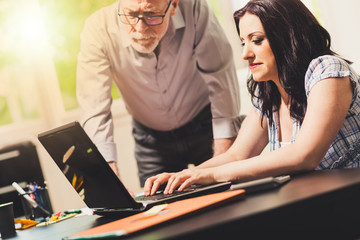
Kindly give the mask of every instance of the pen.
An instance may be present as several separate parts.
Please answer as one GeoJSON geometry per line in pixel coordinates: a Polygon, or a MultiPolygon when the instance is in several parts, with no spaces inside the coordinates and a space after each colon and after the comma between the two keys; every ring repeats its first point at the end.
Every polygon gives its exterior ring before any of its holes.
{"type": "Polygon", "coordinates": [[[38,190],[40,189],[38,185],[35,183],[33,184],[32,185],[32,186],[34,190],[33,189],[36,198],[40,200],[41,200],[41,198],[38,190]]]}
{"type": "Polygon", "coordinates": [[[118,237],[126,235],[128,233],[124,230],[118,230],[116,231],[112,231],[98,234],[94,234],[85,236],[81,236],[67,237],[63,239],[65,240],[81,240],[98,239],[103,239],[107,238],[118,237]]]}
{"type": "Polygon", "coordinates": [[[31,196],[34,200],[41,201],[39,202],[38,203],[38,204],[43,205],[42,202],[42,200],[38,190],[39,190],[39,186],[35,183],[33,183],[28,186],[28,187],[30,191],[30,198],[31,196]]]}

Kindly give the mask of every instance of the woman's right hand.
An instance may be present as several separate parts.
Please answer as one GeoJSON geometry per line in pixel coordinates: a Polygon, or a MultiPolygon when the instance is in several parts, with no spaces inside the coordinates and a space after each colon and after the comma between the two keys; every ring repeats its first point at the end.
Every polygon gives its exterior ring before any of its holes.
{"type": "Polygon", "coordinates": [[[162,185],[168,182],[169,178],[176,173],[169,173],[165,172],[151,177],[146,180],[144,187],[144,192],[145,196],[154,195],[161,185],[162,185]]]}

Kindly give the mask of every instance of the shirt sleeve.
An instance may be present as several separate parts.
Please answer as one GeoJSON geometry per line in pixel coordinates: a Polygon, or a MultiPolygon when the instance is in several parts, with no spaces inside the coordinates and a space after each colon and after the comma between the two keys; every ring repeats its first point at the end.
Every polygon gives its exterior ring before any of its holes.
{"type": "Polygon", "coordinates": [[[314,85],[318,82],[327,78],[339,78],[343,77],[350,76],[350,69],[348,64],[343,60],[335,56],[325,55],[312,60],[309,65],[308,69],[305,75],[305,86],[306,96],[308,97],[311,90],[314,85]]]}
{"type": "Polygon", "coordinates": [[[77,75],[76,89],[79,106],[81,110],[81,122],[86,132],[95,144],[101,153],[107,161],[116,161],[117,157],[116,148],[113,137],[113,122],[111,114],[111,108],[112,100],[111,91],[112,83],[110,71],[110,65],[104,48],[102,42],[101,35],[105,29],[98,27],[101,20],[101,16],[94,14],[87,19],[81,37],[80,52],[78,56],[77,75]]]}
{"type": "Polygon", "coordinates": [[[194,45],[197,62],[197,67],[200,73],[207,85],[209,90],[209,96],[213,118],[213,130],[214,138],[228,138],[236,136],[240,126],[238,119],[240,108],[240,94],[233,56],[232,50],[224,32],[216,17],[205,1],[195,1],[195,6],[194,10],[196,34],[194,45]]]}

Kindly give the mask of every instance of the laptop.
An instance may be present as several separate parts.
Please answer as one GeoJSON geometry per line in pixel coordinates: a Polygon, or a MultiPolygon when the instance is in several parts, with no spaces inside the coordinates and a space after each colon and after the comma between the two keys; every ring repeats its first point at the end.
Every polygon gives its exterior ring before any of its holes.
{"type": "Polygon", "coordinates": [[[171,202],[187,198],[218,192],[224,191],[230,188],[231,183],[227,182],[204,186],[191,186],[183,191],[165,195],[158,191],[156,195],[152,196],[136,196],[134,199],[128,192],[124,185],[113,171],[79,123],[75,121],[44,132],[38,135],[39,140],[56,164],[66,177],[69,182],[89,208],[93,210],[95,214],[105,216],[127,216],[145,211],[155,205],[171,202]]]}

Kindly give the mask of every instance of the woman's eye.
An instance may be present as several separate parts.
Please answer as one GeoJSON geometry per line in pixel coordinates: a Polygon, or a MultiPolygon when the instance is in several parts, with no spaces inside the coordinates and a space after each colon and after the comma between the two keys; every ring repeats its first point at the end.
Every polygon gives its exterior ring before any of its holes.
{"type": "Polygon", "coordinates": [[[260,44],[264,39],[256,39],[252,41],[255,43],[256,44],[260,44]]]}

